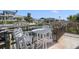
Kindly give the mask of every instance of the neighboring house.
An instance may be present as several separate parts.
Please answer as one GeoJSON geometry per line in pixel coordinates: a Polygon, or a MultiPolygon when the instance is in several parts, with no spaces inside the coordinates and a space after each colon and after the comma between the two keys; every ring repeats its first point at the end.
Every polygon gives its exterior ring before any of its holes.
{"type": "Polygon", "coordinates": [[[17,20],[16,17],[21,17],[23,19],[25,18],[22,16],[16,15],[17,11],[12,11],[6,10],[1,13],[0,14],[0,20],[17,20]]]}

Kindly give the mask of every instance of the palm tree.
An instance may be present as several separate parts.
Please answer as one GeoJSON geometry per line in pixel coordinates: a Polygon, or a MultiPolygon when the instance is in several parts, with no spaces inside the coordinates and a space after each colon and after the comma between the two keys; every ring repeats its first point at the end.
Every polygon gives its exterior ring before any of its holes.
{"type": "Polygon", "coordinates": [[[27,13],[27,16],[24,17],[24,20],[28,22],[33,22],[33,18],[31,17],[31,13],[27,13]]]}

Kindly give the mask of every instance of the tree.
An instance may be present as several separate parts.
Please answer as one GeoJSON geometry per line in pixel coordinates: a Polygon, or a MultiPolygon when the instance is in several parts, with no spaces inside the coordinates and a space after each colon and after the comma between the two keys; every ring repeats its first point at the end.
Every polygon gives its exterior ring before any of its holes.
{"type": "Polygon", "coordinates": [[[43,17],[41,18],[39,19],[46,19],[43,17]]]}
{"type": "Polygon", "coordinates": [[[21,21],[23,19],[20,17],[16,17],[17,21],[21,21]]]}
{"type": "Polygon", "coordinates": [[[21,22],[22,18],[20,17],[16,17],[18,24],[18,25],[22,25],[21,22]]]}
{"type": "Polygon", "coordinates": [[[79,12],[76,16],[76,21],[79,22],[79,12]]]}
{"type": "Polygon", "coordinates": [[[76,15],[70,15],[70,16],[66,18],[70,21],[76,21],[77,17],[76,15]]]}
{"type": "Polygon", "coordinates": [[[33,18],[31,17],[31,13],[27,13],[27,16],[24,17],[24,20],[28,22],[33,22],[33,18]]]}
{"type": "Polygon", "coordinates": [[[66,18],[70,21],[72,21],[79,22],[79,13],[75,15],[71,15],[66,18]]]}

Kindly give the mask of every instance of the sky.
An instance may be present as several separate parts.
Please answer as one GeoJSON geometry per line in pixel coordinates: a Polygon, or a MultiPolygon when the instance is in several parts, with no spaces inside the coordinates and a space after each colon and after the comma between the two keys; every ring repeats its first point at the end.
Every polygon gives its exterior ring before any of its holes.
{"type": "MultiPolygon", "coordinates": [[[[63,19],[67,20],[67,17],[70,15],[74,15],[78,13],[79,13],[79,10],[18,10],[17,15],[27,16],[26,15],[28,14],[26,13],[31,13],[31,16],[34,18],[38,19],[42,17],[49,18],[49,17],[54,18],[55,18],[59,19],[59,15],[61,19],[63,19]]],[[[1,12],[1,11],[0,10],[0,12],[1,12]]]]}
{"type": "Polygon", "coordinates": [[[49,17],[53,18],[57,18],[58,19],[60,15],[61,20],[62,19],[68,20],[67,19],[67,17],[70,15],[74,15],[78,13],[79,13],[79,10],[19,10],[17,14],[20,15],[27,15],[27,13],[31,13],[31,16],[34,18],[38,18],[36,19],[43,17],[49,18],[49,17]]]}

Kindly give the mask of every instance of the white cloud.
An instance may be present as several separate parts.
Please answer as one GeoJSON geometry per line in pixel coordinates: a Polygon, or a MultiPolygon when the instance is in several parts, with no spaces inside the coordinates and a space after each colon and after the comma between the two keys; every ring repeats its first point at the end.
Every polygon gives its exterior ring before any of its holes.
{"type": "Polygon", "coordinates": [[[50,11],[54,13],[59,13],[59,11],[55,10],[50,11]]]}

